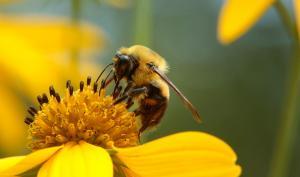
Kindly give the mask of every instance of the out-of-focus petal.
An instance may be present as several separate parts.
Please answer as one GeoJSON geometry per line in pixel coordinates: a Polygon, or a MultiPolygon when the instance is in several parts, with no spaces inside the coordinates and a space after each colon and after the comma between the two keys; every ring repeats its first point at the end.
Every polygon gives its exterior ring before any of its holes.
{"type": "Polygon", "coordinates": [[[300,0],[294,0],[294,6],[296,19],[298,31],[299,35],[300,33],[300,0]]]}
{"type": "Polygon", "coordinates": [[[62,77],[64,71],[44,53],[29,45],[27,41],[21,38],[14,33],[9,31],[4,34],[6,35],[1,36],[0,45],[0,67],[3,73],[7,75],[3,77],[8,78],[8,81],[13,82],[19,83],[23,91],[28,93],[32,98],[41,93],[53,83],[59,83],[66,79],[62,77]]]}
{"type": "Polygon", "coordinates": [[[276,0],[227,0],[223,6],[219,17],[218,32],[218,37],[221,43],[227,44],[235,40],[241,36],[251,28],[259,19],[264,13],[276,0]]]}
{"type": "MultiPolygon", "coordinates": [[[[9,88],[3,87],[0,85],[0,120],[0,149],[6,153],[12,153],[24,148],[26,137],[26,130],[24,122],[24,111],[23,107],[19,101],[19,100],[12,92],[9,88]]],[[[3,83],[1,79],[0,78],[0,82],[3,83]]]]}
{"type": "Polygon", "coordinates": [[[18,2],[22,1],[20,0],[0,0],[0,4],[6,4],[18,2]]]}
{"type": "Polygon", "coordinates": [[[4,73],[7,80],[13,83],[18,87],[22,89],[22,92],[28,95],[32,98],[44,91],[50,85],[54,83],[59,86],[64,85],[64,81],[68,79],[74,79],[69,76],[77,75],[68,68],[68,63],[67,58],[69,58],[71,49],[77,49],[80,55],[87,57],[85,54],[95,51],[99,52],[103,43],[103,35],[100,29],[91,25],[85,24],[80,24],[76,26],[72,25],[66,20],[62,20],[57,18],[28,16],[26,17],[14,17],[0,16],[0,67],[1,73],[4,73]]]}
{"type": "Polygon", "coordinates": [[[231,147],[221,140],[209,134],[196,132],[186,132],[184,133],[180,133],[162,138],[140,146],[129,148],[117,149],[118,153],[117,155],[122,162],[132,171],[142,177],[164,176],[180,177],[235,177],[239,176],[241,172],[241,168],[235,164],[237,157],[231,147]]]}
{"type": "Polygon", "coordinates": [[[80,144],[69,143],[60,151],[42,166],[43,167],[39,170],[38,177],[54,176],[75,177],[79,177],[83,176],[90,177],[113,177],[113,168],[112,161],[108,153],[103,148],[92,145],[85,142],[80,142],[80,144]]]}
{"type": "Polygon", "coordinates": [[[70,51],[71,48],[76,48],[82,52],[86,51],[95,50],[99,51],[102,47],[104,43],[104,37],[103,33],[100,28],[87,23],[78,23],[78,25],[71,25],[69,21],[61,17],[59,18],[44,16],[33,16],[0,16],[0,34],[5,35],[7,31],[14,34],[25,41],[34,48],[38,49],[50,55],[56,54],[65,54],[70,51]]]}
{"type": "Polygon", "coordinates": [[[13,157],[9,158],[1,159],[1,164],[6,164],[6,167],[8,168],[2,168],[0,172],[0,176],[11,175],[17,175],[25,172],[39,165],[47,160],[56,152],[62,147],[60,146],[56,146],[58,147],[53,147],[39,150],[32,153],[22,158],[22,156],[20,157],[13,157]]]}
{"type": "Polygon", "coordinates": [[[87,62],[84,62],[80,63],[80,71],[82,79],[82,78],[86,78],[88,76],[98,77],[99,74],[102,69],[103,69],[101,65],[97,64],[94,63],[97,63],[93,61],[89,61],[87,58],[86,60],[83,60],[87,62]]]}

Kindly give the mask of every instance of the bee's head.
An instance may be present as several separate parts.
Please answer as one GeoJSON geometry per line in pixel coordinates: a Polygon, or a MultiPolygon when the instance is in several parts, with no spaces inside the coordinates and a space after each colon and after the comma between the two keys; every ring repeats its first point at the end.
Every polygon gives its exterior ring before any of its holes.
{"type": "Polygon", "coordinates": [[[117,53],[113,59],[114,64],[113,64],[115,72],[116,77],[120,80],[125,77],[126,78],[130,77],[133,72],[137,66],[136,61],[132,56],[120,53],[121,52],[117,52],[117,53]]]}

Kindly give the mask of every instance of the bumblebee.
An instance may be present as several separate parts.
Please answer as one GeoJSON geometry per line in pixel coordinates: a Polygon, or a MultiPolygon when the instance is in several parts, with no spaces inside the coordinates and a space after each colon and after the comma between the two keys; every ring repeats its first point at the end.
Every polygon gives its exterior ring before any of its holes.
{"type": "Polygon", "coordinates": [[[114,79],[116,84],[115,83],[114,93],[115,97],[118,97],[115,103],[127,100],[128,108],[136,101],[138,104],[138,108],[133,112],[141,117],[141,121],[142,125],[140,129],[140,134],[147,129],[158,125],[164,114],[168,105],[169,97],[169,88],[170,86],[181,99],[186,107],[192,112],[194,119],[198,122],[200,122],[200,116],[195,107],[191,103],[171,81],[166,75],[168,68],[166,60],[158,54],[145,46],[135,45],[128,48],[124,47],[117,51],[116,55],[114,56],[112,65],[114,74],[111,80],[105,81],[105,85],[114,79]],[[126,80],[127,85],[123,90],[119,84],[121,80],[126,80]],[[124,93],[120,93],[121,89],[124,93]]]}

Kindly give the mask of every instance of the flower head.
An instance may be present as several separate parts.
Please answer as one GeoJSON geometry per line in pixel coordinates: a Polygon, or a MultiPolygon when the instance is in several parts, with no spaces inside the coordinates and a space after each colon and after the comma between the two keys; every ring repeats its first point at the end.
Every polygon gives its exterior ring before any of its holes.
{"type": "Polygon", "coordinates": [[[37,177],[71,177],[75,176],[100,177],[125,177],[146,177],[161,176],[184,177],[200,176],[219,177],[228,176],[235,177],[239,176],[241,172],[241,168],[235,164],[237,158],[230,146],[214,136],[198,132],[188,132],[175,134],[143,145],[139,145],[139,124],[138,117],[127,109],[127,104],[123,102],[115,101],[116,95],[105,95],[105,83],[98,87],[97,83],[91,84],[91,80],[89,77],[86,83],[80,82],[78,90],[74,90],[74,87],[68,82],[65,96],[61,97],[51,86],[49,90],[50,96],[43,94],[37,98],[40,104],[40,110],[30,107],[28,111],[32,116],[25,119],[25,123],[29,124],[29,129],[30,141],[29,146],[34,152],[26,156],[19,156],[0,159],[0,176],[9,176],[18,175],[38,166],[40,166],[37,177]]]}
{"type": "Polygon", "coordinates": [[[115,104],[112,96],[105,96],[105,89],[98,89],[97,83],[91,84],[91,79],[89,76],[85,85],[83,81],[79,83],[81,88],[75,91],[69,80],[67,83],[66,96],[62,99],[52,86],[49,88],[50,98],[45,94],[38,96],[38,100],[41,105],[41,110],[37,111],[33,108],[29,108],[29,111],[34,115],[33,122],[31,123],[30,119],[26,119],[25,121],[30,123],[29,133],[32,141],[29,146],[33,149],[39,149],[54,146],[58,146],[72,141],[77,142],[82,140],[88,143],[103,147],[104,148],[121,147],[125,147],[137,145],[138,139],[138,128],[134,113],[127,110],[125,103],[115,104]]]}

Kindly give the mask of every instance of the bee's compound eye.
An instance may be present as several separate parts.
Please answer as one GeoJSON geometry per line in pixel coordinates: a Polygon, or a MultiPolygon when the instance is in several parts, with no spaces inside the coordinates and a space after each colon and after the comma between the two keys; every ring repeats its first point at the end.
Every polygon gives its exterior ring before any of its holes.
{"type": "Polygon", "coordinates": [[[117,59],[122,63],[124,63],[130,60],[130,57],[127,55],[119,53],[116,53],[115,58],[117,59]]]}
{"type": "Polygon", "coordinates": [[[120,57],[119,57],[121,61],[128,61],[129,60],[129,56],[125,55],[120,55],[120,57]]]}

